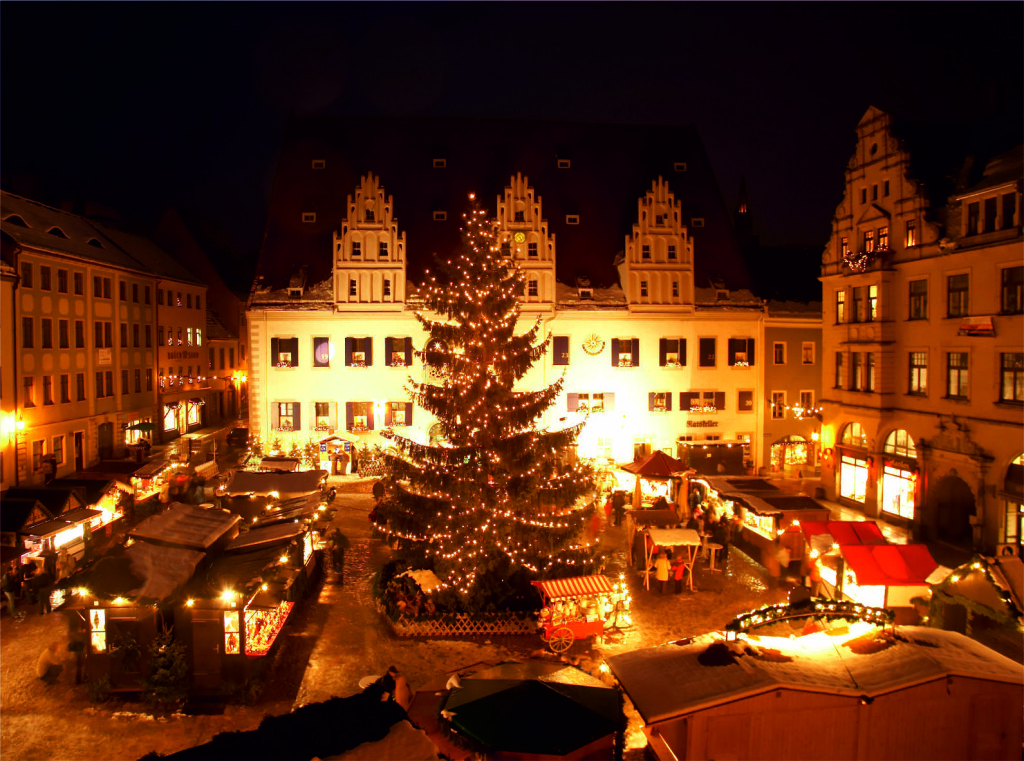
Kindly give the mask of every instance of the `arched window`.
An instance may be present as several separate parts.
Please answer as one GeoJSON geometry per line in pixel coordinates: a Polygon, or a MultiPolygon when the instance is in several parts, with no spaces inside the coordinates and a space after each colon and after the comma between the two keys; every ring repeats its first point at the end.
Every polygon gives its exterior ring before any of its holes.
{"type": "Polygon", "coordinates": [[[884,445],[884,452],[891,454],[916,459],[917,455],[915,446],[911,437],[907,431],[903,429],[898,429],[889,434],[884,445]]]}
{"type": "Polygon", "coordinates": [[[844,445],[867,448],[867,439],[863,427],[858,422],[851,422],[844,428],[840,443],[844,445]]]}

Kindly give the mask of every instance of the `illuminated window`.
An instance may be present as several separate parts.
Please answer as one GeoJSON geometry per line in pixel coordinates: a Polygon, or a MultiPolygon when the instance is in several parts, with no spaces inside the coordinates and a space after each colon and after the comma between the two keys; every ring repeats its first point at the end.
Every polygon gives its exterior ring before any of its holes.
{"type": "Polygon", "coordinates": [[[1000,402],[1024,403],[1024,353],[1018,352],[1000,353],[1001,362],[1000,393],[1000,402]]]}
{"type": "Polygon", "coordinates": [[[771,415],[772,419],[785,419],[786,401],[786,392],[782,391],[780,392],[772,392],[771,397],[771,415]]]}
{"type": "Polygon", "coordinates": [[[908,393],[915,395],[927,395],[927,379],[928,373],[927,352],[909,352],[909,374],[908,393]]]}

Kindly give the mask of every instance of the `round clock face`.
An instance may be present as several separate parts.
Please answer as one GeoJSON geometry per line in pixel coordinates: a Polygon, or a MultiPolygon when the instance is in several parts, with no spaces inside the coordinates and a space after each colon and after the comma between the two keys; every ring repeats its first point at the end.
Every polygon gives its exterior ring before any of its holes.
{"type": "Polygon", "coordinates": [[[583,340],[582,347],[585,352],[591,355],[597,355],[601,353],[605,345],[605,341],[601,338],[596,333],[592,333],[583,340]]]}
{"type": "Polygon", "coordinates": [[[525,242],[526,238],[525,233],[521,232],[516,232],[514,235],[514,241],[517,243],[521,243],[525,242]]]}

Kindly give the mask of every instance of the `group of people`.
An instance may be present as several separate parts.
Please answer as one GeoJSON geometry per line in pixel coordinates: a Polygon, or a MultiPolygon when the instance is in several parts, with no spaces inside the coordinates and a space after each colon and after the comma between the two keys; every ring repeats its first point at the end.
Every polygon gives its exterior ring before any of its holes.
{"type": "Polygon", "coordinates": [[[32,558],[21,564],[16,559],[5,564],[0,582],[6,601],[8,611],[13,618],[17,613],[17,601],[22,598],[31,605],[38,604],[39,614],[49,614],[52,610],[50,598],[54,588],[58,582],[73,575],[76,567],[76,561],[66,548],[62,548],[58,554],[49,549],[39,555],[42,561],[41,568],[32,558]]]}

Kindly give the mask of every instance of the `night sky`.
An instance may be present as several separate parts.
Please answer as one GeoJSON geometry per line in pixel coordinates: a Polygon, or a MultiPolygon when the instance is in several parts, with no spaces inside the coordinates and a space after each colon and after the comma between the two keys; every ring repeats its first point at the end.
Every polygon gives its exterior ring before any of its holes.
{"type": "Polygon", "coordinates": [[[855,125],[869,104],[913,120],[1020,118],[1024,108],[1023,3],[413,3],[48,3],[6,1],[0,11],[0,102],[3,118],[0,182],[3,189],[56,205],[67,199],[96,201],[138,222],[151,223],[169,201],[179,203],[220,221],[243,251],[256,252],[263,231],[269,189],[288,114],[484,116],[646,124],[697,124],[729,208],[733,208],[744,175],[757,232],[763,243],[825,245],[853,145],[855,125]]]}

